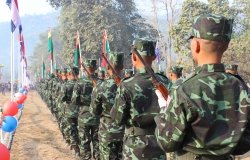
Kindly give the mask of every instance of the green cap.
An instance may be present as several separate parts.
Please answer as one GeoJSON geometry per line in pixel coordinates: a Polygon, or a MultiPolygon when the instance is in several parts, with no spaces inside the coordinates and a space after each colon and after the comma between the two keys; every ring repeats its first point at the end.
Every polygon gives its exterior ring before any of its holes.
{"type": "Polygon", "coordinates": [[[85,59],[84,61],[84,65],[87,67],[92,68],[96,68],[97,66],[97,60],[95,59],[85,59]]]}
{"type": "Polygon", "coordinates": [[[111,52],[109,53],[108,54],[108,58],[109,62],[113,64],[114,65],[122,67],[123,65],[124,57],[124,53],[120,52],[111,52]]]}
{"type": "MultiPolygon", "coordinates": [[[[145,56],[155,56],[155,51],[156,41],[152,41],[143,39],[136,39],[135,41],[134,39],[132,46],[132,50],[135,49],[140,55],[145,56]]],[[[132,54],[132,51],[131,52],[132,54]]]]}
{"type": "Polygon", "coordinates": [[[192,33],[190,38],[192,38],[194,37],[208,40],[213,41],[225,42],[229,42],[231,38],[233,23],[233,19],[228,19],[220,15],[208,14],[204,15],[201,15],[195,18],[192,28],[192,33]]]}
{"type": "Polygon", "coordinates": [[[50,79],[51,78],[54,78],[56,76],[52,73],[48,75],[50,79]]]}
{"type": "Polygon", "coordinates": [[[227,64],[229,65],[225,65],[225,69],[228,70],[232,70],[237,71],[238,65],[232,64],[227,64]]]}
{"type": "Polygon", "coordinates": [[[181,75],[182,73],[183,67],[176,66],[172,66],[170,69],[170,71],[173,73],[177,73],[175,74],[181,75]]]}
{"type": "Polygon", "coordinates": [[[67,68],[64,68],[64,72],[63,70],[64,74],[66,74],[68,70],[67,68]]]}
{"type": "Polygon", "coordinates": [[[72,69],[72,73],[75,75],[79,75],[79,68],[77,67],[73,67],[72,69]]]}

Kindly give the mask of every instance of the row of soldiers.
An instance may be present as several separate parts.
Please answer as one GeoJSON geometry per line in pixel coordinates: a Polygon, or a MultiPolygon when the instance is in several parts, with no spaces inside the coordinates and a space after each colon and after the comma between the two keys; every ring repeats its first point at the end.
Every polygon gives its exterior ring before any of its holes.
{"type": "Polygon", "coordinates": [[[123,69],[124,54],[119,52],[112,52],[108,54],[108,60],[110,64],[107,68],[106,80],[100,79],[94,74],[97,68],[95,60],[85,60],[84,64],[86,69],[87,77],[78,80],[79,69],[75,67],[71,68],[68,73],[64,72],[56,78],[44,79],[38,85],[39,92],[57,118],[60,128],[65,139],[82,159],[100,159],[104,160],[115,159],[135,160],[166,159],[166,152],[174,152],[172,158],[178,160],[230,160],[232,155],[237,155],[245,153],[250,149],[250,104],[249,91],[245,83],[239,76],[226,73],[225,66],[221,63],[221,59],[229,44],[231,37],[233,21],[222,16],[209,14],[199,16],[194,20],[190,41],[192,56],[196,66],[195,71],[184,79],[180,79],[182,68],[172,67],[168,78],[163,75],[155,73],[151,76],[151,66],[156,57],[155,52],[155,42],[143,39],[135,39],[131,48],[131,60],[136,72],[132,77],[127,77],[121,80],[119,78],[123,69]],[[161,90],[156,84],[162,84],[168,89],[168,93],[161,90]],[[90,142],[94,146],[91,152],[90,142]]]}

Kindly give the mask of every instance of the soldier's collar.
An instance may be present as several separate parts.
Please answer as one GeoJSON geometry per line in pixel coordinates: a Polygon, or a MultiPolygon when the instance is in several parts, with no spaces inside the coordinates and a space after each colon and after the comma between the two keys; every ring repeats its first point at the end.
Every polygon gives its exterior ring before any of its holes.
{"type": "Polygon", "coordinates": [[[136,69],[136,73],[147,73],[145,68],[139,68],[141,69],[136,69]]]}
{"type": "Polygon", "coordinates": [[[205,64],[201,66],[199,66],[196,68],[195,69],[195,73],[198,74],[202,72],[225,72],[225,68],[223,64],[205,64]]]}

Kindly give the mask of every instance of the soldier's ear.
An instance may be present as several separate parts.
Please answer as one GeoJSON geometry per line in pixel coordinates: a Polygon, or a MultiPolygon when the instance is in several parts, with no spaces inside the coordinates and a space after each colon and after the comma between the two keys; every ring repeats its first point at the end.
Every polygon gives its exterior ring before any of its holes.
{"type": "Polygon", "coordinates": [[[195,51],[196,53],[200,53],[201,45],[200,47],[200,42],[197,40],[195,40],[195,51]]]}
{"type": "Polygon", "coordinates": [[[136,61],[137,58],[135,54],[132,53],[132,60],[135,61],[136,61]]]}

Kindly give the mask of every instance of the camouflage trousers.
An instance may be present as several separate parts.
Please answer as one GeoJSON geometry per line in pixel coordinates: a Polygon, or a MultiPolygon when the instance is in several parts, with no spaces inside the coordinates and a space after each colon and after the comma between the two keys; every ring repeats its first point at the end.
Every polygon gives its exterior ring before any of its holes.
{"type": "Polygon", "coordinates": [[[122,141],[110,142],[104,140],[100,140],[99,143],[100,155],[100,159],[103,160],[120,160],[122,157],[122,141]]]}
{"type": "Polygon", "coordinates": [[[153,135],[125,135],[124,137],[123,144],[122,159],[125,160],[165,160],[166,158],[165,154],[158,145],[156,139],[157,138],[153,135]]]}
{"type": "Polygon", "coordinates": [[[71,146],[78,146],[79,141],[78,137],[77,122],[77,118],[73,117],[67,117],[63,118],[65,119],[65,128],[63,130],[66,140],[67,141],[69,141],[71,146]]]}
{"type": "Polygon", "coordinates": [[[99,159],[99,149],[98,132],[98,125],[88,126],[90,125],[85,125],[80,123],[79,125],[78,123],[78,127],[79,143],[80,155],[81,159],[88,160],[90,160],[92,156],[91,147],[91,143],[92,141],[93,149],[93,158],[98,159],[99,159]]]}

